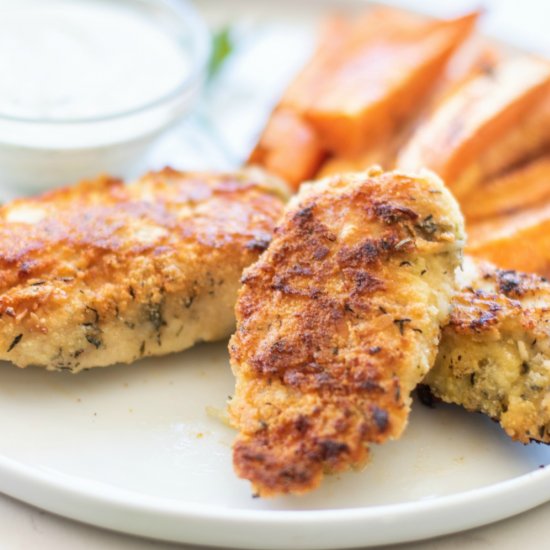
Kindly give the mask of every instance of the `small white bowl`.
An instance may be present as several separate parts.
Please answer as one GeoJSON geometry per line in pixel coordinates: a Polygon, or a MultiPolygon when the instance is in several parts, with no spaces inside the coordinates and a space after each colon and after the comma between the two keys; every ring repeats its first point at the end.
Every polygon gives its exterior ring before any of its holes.
{"type": "MultiPolygon", "coordinates": [[[[100,0],[97,4],[131,11],[132,15],[143,17],[172,39],[186,59],[186,69],[174,88],[139,105],[133,104],[126,110],[122,109],[97,116],[31,117],[0,112],[0,186],[16,188],[19,193],[69,184],[104,172],[121,177],[141,163],[147,150],[161,133],[181,118],[190,108],[204,81],[210,53],[210,40],[209,33],[201,18],[190,4],[183,0],[100,0]]],[[[57,3],[42,3],[37,9],[46,10],[57,3]]],[[[56,13],[46,14],[56,21],[56,13]]],[[[62,2],[57,2],[58,10],[62,2]]]]}

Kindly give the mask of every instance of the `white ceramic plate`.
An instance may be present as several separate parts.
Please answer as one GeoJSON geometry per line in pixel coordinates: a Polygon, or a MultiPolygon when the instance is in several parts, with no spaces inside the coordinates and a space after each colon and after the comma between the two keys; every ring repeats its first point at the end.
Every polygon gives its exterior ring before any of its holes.
{"type": "Polygon", "coordinates": [[[248,483],[234,477],[231,464],[232,430],[207,412],[209,408],[222,409],[233,388],[225,343],[205,345],[171,357],[141,361],[133,365],[94,370],[80,374],[50,373],[36,369],[18,370],[7,364],[0,364],[0,489],[8,494],[61,515],[121,531],[168,540],[229,547],[259,548],[342,548],[412,540],[476,526],[514,514],[545,501],[550,493],[550,467],[550,449],[543,446],[515,444],[502,434],[498,426],[480,415],[467,414],[457,408],[439,406],[433,411],[416,402],[409,427],[403,439],[375,449],[371,465],[364,471],[328,478],[321,489],[305,497],[265,501],[252,498],[248,483]]]}
{"type": "MultiPolygon", "coordinates": [[[[308,496],[264,501],[252,498],[249,485],[233,475],[230,448],[234,433],[206,411],[210,407],[221,410],[233,389],[225,343],[200,346],[183,354],[74,375],[0,365],[0,491],[53,512],[99,526],[160,539],[225,547],[294,549],[355,547],[410,541],[474,527],[521,512],[550,498],[550,449],[535,445],[523,446],[508,440],[494,422],[443,404],[432,411],[415,402],[409,428],[402,440],[374,449],[371,465],[363,471],[326,479],[321,489],[308,496]]],[[[241,0],[231,3],[232,14],[223,13],[220,2],[201,2],[200,7],[215,17],[229,19],[240,13],[245,43],[208,95],[208,106],[161,143],[150,163],[203,168],[234,165],[246,152],[284,83],[309,52],[313,22],[328,3],[264,2],[241,0]]]]}

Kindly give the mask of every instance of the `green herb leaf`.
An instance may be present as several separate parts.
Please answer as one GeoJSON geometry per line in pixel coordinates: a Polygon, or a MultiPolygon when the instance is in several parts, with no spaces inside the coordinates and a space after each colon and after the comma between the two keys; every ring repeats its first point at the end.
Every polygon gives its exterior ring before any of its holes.
{"type": "Polygon", "coordinates": [[[211,79],[220,69],[233,51],[234,45],[231,35],[231,30],[229,26],[225,26],[213,34],[212,41],[212,50],[208,70],[208,78],[211,79]]]}

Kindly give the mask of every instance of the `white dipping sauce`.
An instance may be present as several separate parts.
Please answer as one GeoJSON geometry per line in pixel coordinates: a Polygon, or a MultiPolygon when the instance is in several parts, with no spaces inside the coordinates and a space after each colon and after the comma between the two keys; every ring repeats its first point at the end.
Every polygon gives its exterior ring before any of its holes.
{"type": "Polygon", "coordinates": [[[157,136],[177,120],[189,108],[200,89],[208,56],[209,34],[196,12],[183,0],[170,3],[157,0],[0,0],[0,200],[5,198],[9,188],[18,193],[71,183],[103,173],[129,177],[146,168],[146,153],[157,136]]]}
{"type": "Polygon", "coordinates": [[[1,0],[0,5],[0,115],[36,119],[78,119],[108,116],[141,107],[175,90],[189,69],[189,60],[175,39],[151,22],[140,11],[130,9],[124,2],[98,0],[1,0]]]}

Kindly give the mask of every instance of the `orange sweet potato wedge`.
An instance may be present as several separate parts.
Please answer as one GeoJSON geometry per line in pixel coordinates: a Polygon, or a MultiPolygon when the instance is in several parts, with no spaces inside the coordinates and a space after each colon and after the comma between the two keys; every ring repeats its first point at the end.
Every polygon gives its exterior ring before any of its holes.
{"type": "MultiPolygon", "coordinates": [[[[319,139],[309,123],[305,121],[301,112],[285,104],[285,96],[273,111],[256,146],[248,159],[249,164],[258,165],[286,180],[295,191],[302,182],[314,177],[326,155],[326,149],[322,147],[319,139]]],[[[339,51],[342,42],[348,34],[351,24],[349,20],[339,15],[333,15],[324,20],[320,29],[317,49],[296,80],[307,78],[307,74],[317,66],[323,64],[325,59],[332,56],[334,51],[339,51]]]]}
{"type": "Polygon", "coordinates": [[[391,165],[391,156],[389,151],[383,147],[375,147],[357,156],[351,157],[345,157],[335,156],[327,158],[323,163],[314,178],[321,178],[342,173],[349,172],[363,171],[374,165],[379,165],[385,168],[391,165]]]}
{"type": "Polygon", "coordinates": [[[440,175],[458,198],[462,199],[470,193],[481,183],[513,166],[544,148],[550,141],[550,102],[548,96],[550,89],[550,63],[525,55],[499,61],[493,69],[467,81],[446,98],[417,131],[399,155],[398,166],[406,170],[428,167],[440,175]]]}
{"type": "Polygon", "coordinates": [[[540,207],[529,209],[476,224],[471,224],[468,228],[469,243],[465,252],[479,258],[487,259],[502,268],[537,273],[547,278],[550,278],[550,202],[540,207]]]}
{"type": "Polygon", "coordinates": [[[432,114],[445,101],[450,97],[461,87],[471,80],[484,74],[493,72],[498,63],[504,59],[504,54],[499,47],[484,38],[474,34],[457,51],[450,60],[440,81],[437,85],[427,107],[426,111],[423,115],[423,119],[432,114]]]}
{"type": "Polygon", "coordinates": [[[354,172],[363,170],[363,164],[362,157],[354,158],[331,157],[324,162],[317,173],[316,178],[320,179],[326,177],[339,174],[343,174],[349,172],[354,172]]]}
{"type": "Polygon", "coordinates": [[[296,190],[301,182],[313,177],[322,163],[325,153],[316,134],[300,115],[289,109],[278,107],[272,114],[260,140],[249,158],[249,164],[262,166],[270,172],[284,179],[296,190]]]}
{"type": "Polygon", "coordinates": [[[351,156],[331,155],[323,163],[315,176],[317,178],[344,172],[365,170],[376,163],[386,169],[394,169],[399,150],[410,140],[419,122],[428,116],[437,106],[441,102],[459,86],[468,80],[490,69],[495,65],[500,54],[496,47],[487,43],[479,37],[473,37],[453,55],[434,90],[424,102],[424,106],[419,103],[417,111],[388,138],[378,142],[367,149],[362,150],[360,154],[351,156]]]}
{"type": "Polygon", "coordinates": [[[275,109],[249,160],[250,164],[258,164],[284,178],[296,189],[302,181],[316,177],[320,171],[333,172],[336,166],[365,167],[375,162],[390,165],[384,159],[395,159],[396,143],[391,134],[403,121],[405,112],[410,119],[416,116],[422,103],[428,97],[423,94],[433,87],[451,53],[459,46],[473,27],[477,14],[450,22],[434,21],[390,7],[375,7],[353,19],[340,16],[332,16],[325,21],[321,31],[318,47],[311,59],[290,85],[275,109]],[[347,87],[350,75],[355,75],[358,93],[367,83],[369,87],[364,95],[367,99],[379,93],[383,96],[382,100],[368,103],[349,119],[353,132],[341,139],[340,114],[348,108],[347,87]],[[337,116],[325,125],[317,124],[313,105],[323,95],[329,94],[344,85],[337,116]],[[407,63],[380,73],[379,68],[389,62],[394,63],[401,56],[407,63]],[[414,60],[407,49],[420,39],[423,45],[413,48],[414,60]],[[399,83],[388,83],[389,73],[399,76],[399,83]],[[334,163],[329,160],[325,169],[321,165],[328,157],[334,157],[334,163]]]}
{"type": "Polygon", "coordinates": [[[472,194],[464,199],[461,204],[462,210],[468,223],[473,224],[493,218],[505,216],[543,204],[550,203],[550,152],[524,166],[484,184],[479,193],[472,194]]]}
{"type": "Polygon", "coordinates": [[[458,19],[447,21],[424,19],[389,8],[376,8],[357,20],[350,30],[348,39],[303,72],[285,95],[284,104],[302,113],[316,131],[326,149],[343,157],[357,155],[377,142],[388,138],[409,117],[414,114],[442,75],[445,66],[452,54],[472,32],[478,14],[471,14],[458,19]]]}

